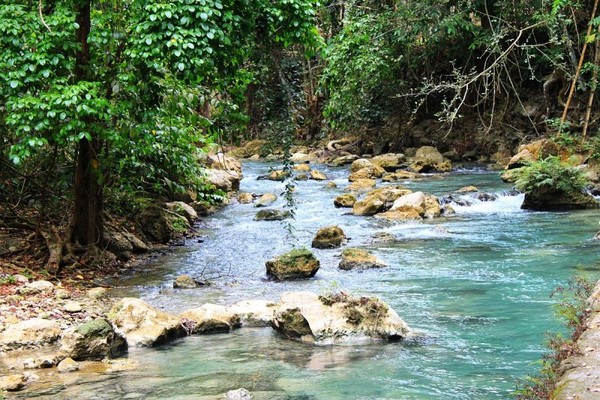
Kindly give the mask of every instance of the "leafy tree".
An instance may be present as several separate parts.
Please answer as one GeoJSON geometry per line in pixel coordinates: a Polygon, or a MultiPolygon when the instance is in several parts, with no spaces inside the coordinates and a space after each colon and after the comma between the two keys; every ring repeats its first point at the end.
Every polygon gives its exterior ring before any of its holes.
{"type": "Polygon", "coordinates": [[[102,245],[104,190],[109,184],[127,189],[132,180],[144,190],[170,184],[181,191],[183,185],[198,184],[199,169],[197,159],[201,150],[218,131],[211,117],[231,105],[229,93],[237,91],[245,62],[258,42],[282,48],[298,43],[313,45],[318,42],[314,21],[314,3],[310,0],[285,0],[278,2],[263,0],[181,0],[171,2],[127,0],[106,0],[94,3],[88,0],[35,2],[27,0],[3,1],[0,6],[0,126],[6,133],[4,153],[17,165],[50,150],[74,164],[72,221],[69,238],[74,244],[95,248],[102,245]]]}

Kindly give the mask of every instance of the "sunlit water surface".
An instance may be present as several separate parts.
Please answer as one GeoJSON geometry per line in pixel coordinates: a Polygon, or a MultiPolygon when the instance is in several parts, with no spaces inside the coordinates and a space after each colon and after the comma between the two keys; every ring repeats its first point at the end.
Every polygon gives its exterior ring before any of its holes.
{"type": "MultiPolygon", "coordinates": [[[[410,188],[444,196],[466,185],[475,185],[482,191],[502,194],[497,201],[481,202],[465,195],[471,206],[454,206],[456,215],[422,222],[386,222],[372,218],[350,216],[347,209],[335,209],[333,201],[347,183],[347,169],[319,166],[340,188],[328,190],[323,182],[298,181],[295,196],[297,207],[293,238],[287,236],[285,223],[252,221],[257,209],[250,205],[233,204],[197,225],[203,239],[156,261],[120,284],[119,295],[135,295],[166,311],[177,312],[209,302],[227,305],[242,299],[276,299],[283,291],[304,290],[326,293],[337,290],[378,296],[391,305],[423,337],[409,343],[377,344],[362,346],[316,347],[283,339],[268,328],[241,329],[228,334],[189,337],[159,349],[130,351],[128,357],[140,361],[142,367],[135,371],[116,374],[103,380],[27,394],[29,396],[102,399],[182,399],[221,398],[228,390],[244,387],[252,392],[255,399],[479,399],[510,398],[518,379],[536,371],[535,361],[544,353],[544,333],[562,329],[553,312],[552,291],[580,272],[595,280],[600,269],[597,244],[591,240],[599,225],[598,211],[556,213],[520,211],[522,196],[508,195],[509,186],[501,182],[497,173],[471,169],[402,184],[410,188]],[[337,268],[340,250],[314,250],[322,265],[315,279],[280,283],[265,280],[265,261],[296,246],[308,246],[319,227],[338,224],[351,239],[347,245],[364,247],[389,263],[389,268],[365,271],[342,271],[337,268]],[[212,279],[212,286],[195,290],[173,290],[172,281],[181,273],[212,279]],[[372,235],[379,232],[394,234],[395,243],[373,243],[372,235]]],[[[283,184],[255,179],[275,165],[262,163],[245,163],[242,191],[281,193],[283,184]]],[[[285,201],[281,197],[274,206],[282,207],[285,201]]]]}

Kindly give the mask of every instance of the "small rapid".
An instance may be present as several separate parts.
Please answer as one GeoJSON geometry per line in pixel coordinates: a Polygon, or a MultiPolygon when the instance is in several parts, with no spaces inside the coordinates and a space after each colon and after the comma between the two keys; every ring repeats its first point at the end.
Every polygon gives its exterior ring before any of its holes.
{"type": "MultiPolygon", "coordinates": [[[[347,168],[315,166],[339,186],[327,189],[323,182],[299,181],[295,192],[296,220],[290,221],[294,236],[289,236],[284,223],[252,220],[257,210],[253,205],[232,204],[197,225],[203,243],[192,242],[166,257],[159,258],[119,284],[117,295],[137,296],[158,307],[174,313],[206,303],[230,304],[243,299],[277,299],[284,291],[303,290],[325,293],[341,290],[359,295],[373,295],[385,300],[414,329],[421,333],[420,338],[408,343],[316,347],[283,339],[269,329],[241,329],[228,334],[190,337],[159,349],[130,351],[129,359],[138,360],[143,367],[96,381],[83,381],[57,393],[66,397],[105,399],[215,399],[229,390],[245,386],[258,399],[509,399],[518,379],[536,371],[534,363],[542,357],[544,333],[562,329],[553,312],[554,300],[548,296],[577,272],[596,280],[599,274],[598,244],[591,239],[598,226],[598,211],[553,213],[521,211],[522,195],[516,194],[493,172],[482,170],[463,170],[400,183],[414,191],[419,190],[442,197],[454,193],[454,214],[424,221],[396,222],[350,215],[347,209],[335,209],[333,200],[347,185],[347,168]],[[361,271],[338,270],[340,249],[314,251],[322,266],[314,279],[290,282],[274,282],[265,279],[265,261],[296,246],[308,246],[317,229],[330,225],[339,225],[350,239],[347,246],[364,247],[390,265],[384,269],[361,271]],[[195,290],[173,290],[172,281],[180,274],[208,278],[213,285],[195,290]],[[459,188],[472,184],[488,195],[482,199],[475,194],[455,194],[459,188]]],[[[255,179],[276,164],[246,162],[241,190],[258,194],[283,192],[282,183],[255,179]]],[[[49,392],[29,393],[30,398],[50,396],[49,392]]],[[[280,197],[273,207],[284,207],[284,200],[280,197]]]]}

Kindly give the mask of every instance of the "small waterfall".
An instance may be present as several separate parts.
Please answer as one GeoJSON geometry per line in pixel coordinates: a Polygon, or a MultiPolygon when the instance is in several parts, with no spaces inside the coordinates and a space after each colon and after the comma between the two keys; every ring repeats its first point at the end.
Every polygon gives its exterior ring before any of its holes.
{"type": "Polygon", "coordinates": [[[524,212],[521,208],[524,198],[524,194],[510,191],[506,191],[494,195],[482,198],[481,194],[468,194],[456,196],[460,201],[450,201],[450,205],[453,207],[457,214],[503,214],[524,212]]]}

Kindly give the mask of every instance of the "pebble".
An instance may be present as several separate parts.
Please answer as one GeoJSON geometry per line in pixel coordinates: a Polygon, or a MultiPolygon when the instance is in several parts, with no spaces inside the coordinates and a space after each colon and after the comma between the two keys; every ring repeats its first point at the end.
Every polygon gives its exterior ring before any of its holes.
{"type": "Polygon", "coordinates": [[[74,302],[70,301],[72,302],[67,302],[64,306],[64,310],[67,312],[72,313],[76,313],[82,311],[82,308],[80,304],[76,302],[74,302]]]}

